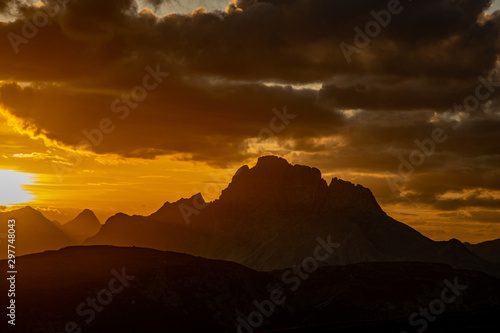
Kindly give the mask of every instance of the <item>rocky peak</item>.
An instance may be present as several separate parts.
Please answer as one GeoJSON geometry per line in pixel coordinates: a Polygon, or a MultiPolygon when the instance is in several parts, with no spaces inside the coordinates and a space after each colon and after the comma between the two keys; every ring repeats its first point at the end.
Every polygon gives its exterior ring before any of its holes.
{"type": "Polygon", "coordinates": [[[319,170],[315,168],[299,165],[292,165],[282,158],[274,156],[265,156],[258,159],[257,164],[252,168],[245,166],[241,167],[235,175],[227,188],[222,193],[220,197],[220,202],[231,203],[240,203],[264,205],[309,205],[319,203],[326,194],[328,187],[319,170]]]}
{"type": "Polygon", "coordinates": [[[352,207],[361,210],[369,210],[383,212],[372,193],[369,189],[359,185],[354,185],[353,183],[339,179],[335,177],[331,182],[328,189],[327,205],[331,207],[352,207]]]}
{"type": "Polygon", "coordinates": [[[189,207],[193,207],[195,202],[198,207],[203,207],[206,203],[201,193],[198,193],[187,199],[183,198],[173,203],[167,202],[157,211],[149,216],[152,218],[152,219],[165,222],[174,223],[184,224],[186,223],[181,213],[179,205],[184,204],[189,207]]]}

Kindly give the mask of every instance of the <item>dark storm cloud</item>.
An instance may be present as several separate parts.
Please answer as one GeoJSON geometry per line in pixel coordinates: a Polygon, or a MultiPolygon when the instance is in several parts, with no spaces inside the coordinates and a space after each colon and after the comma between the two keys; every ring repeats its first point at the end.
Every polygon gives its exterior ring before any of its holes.
{"type": "MultiPolygon", "coordinates": [[[[137,4],[131,0],[71,0],[52,15],[47,14],[48,7],[22,6],[18,21],[0,23],[0,36],[15,34],[25,39],[17,45],[19,52],[15,53],[9,38],[0,38],[0,81],[31,82],[25,89],[16,84],[5,84],[0,90],[0,101],[15,115],[27,121],[50,138],[74,146],[85,138],[81,131],[96,129],[103,118],[110,118],[116,128],[92,149],[99,153],[115,153],[128,157],[152,158],[165,154],[174,154],[218,165],[226,165],[227,160],[243,160],[237,147],[249,137],[257,137],[275,115],[271,109],[286,106],[289,113],[297,116],[285,129],[273,134],[282,144],[281,149],[304,153],[314,165],[330,170],[346,169],[370,173],[397,172],[400,155],[406,157],[416,148],[414,141],[428,138],[436,126],[445,129],[449,139],[436,147],[435,153],[416,169],[406,185],[418,201],[448,209],[469,204],[500,207],[497,201],[483,202],[477,198],[462,202],[444,202],[435,198],[447,191],[478,188],[497,189],[500,179],[495,171],[499,164],[500,120],[496,112],[499,100],[497,91],[457,129],[440,119],[429,121],[474,92],[478,78],[494,70],[499,51],[499,13],[487,17],[483,12],[492,2],[488,0],[439,0],[401,1],[402,9],[368,46],[352,56],[352,62],[348,64],[339,46],[342,42],[354,45],[355,27],[365,28],[366,23],[374,20],[371,11],[379,12],[387,8],[387,1],[303,0],[249,0],[233,2],[226,12],[205,12],[201,10],[185,15],[173,14],[158,18],[147,10],[137,14],[137,4]],[[171,74],[122,120],[112,109],[111,103],[142,83],[148,65],[171,74]],[[265,86],[269,82],[288,84],[309,83],[324,84],[320,91],[265,86]],[[26,24],[45,12],[48,20],[27,38],[24,34],[26,24]],[[342,114],[348,109],[362,109],[357,115],[342,114]],[[339,142],[327,138],[332,136],[340,137],[339,142]]],[[[380,190],[388,202],[396,197],[385,188],[380,190]]],[[[148,4],[160,6],[162,1],[152,0],[148,4]]],[[[57,8],[57,0],[47,1],[57,8]]],[[[2,1],[0,11],[8,3],[2,1]]]]}
{"type": "MultiPolygon", "coordinates": [[[[319,94],[320,100],[324,103],[343,109],[381,110],[385,111],[392,110],[399,111],[423,109],[441,111],[452,109],[454,104],[460,104],[469,95],[473,94],[478,84],[478,76],[472,79],[457,80],[456,78],[444,78],[429,79],[421,78],[403,79],[396,77],[387,78],[381,77],[362,77],[351,80],[353,81],[333,84],[325,84],[319,94]]],[[[490,98],[498,98],[500,91],[495,91],[490,98]]]]}
{"type": "MultiPolygon", "coordinates": [[[[273,135],[280,138],[300,136],[328,135],[343,121],[339,115],[314,105],[315,93],[307,90],[295,91],[290,88],[273,87],[269,88],[259,84],[220,84],[212,86],[207,81],[203,86],[189,85],[172,77],[156,90],[150,93],[149,97],[134,108],[129,108],[126,119],[119,119],[124,113],[112,107],[113,96],[105,93],[97,93],[93,91],[74,91],[53,85],[22,88],[13,84],[4,86],[0,91],[4,105],[18,116],[35,124],[52,139],[74,145],[87,138],[83,130],[89,132],[98,127],[102,117],[111,119],[116,129],[93,149],[99,153],[113,152],[130,157],[153,158],[158,155],[181,153],[191,154],[193,159],[211,162],[223,165],[223,161],[229,157],[239,160],[238,146],[247,138],[261,136],[264,140],[269,137],[268,132],[260,133],[263,128],[277,128],[273,135]],[[283,109],[288,103],[290,106],[284,114],[283,109]],[[274,107],[283,118],[273,112],[274,107]],[[218,96],[224,96],[222,102],[218,96]],[[271,124],[273,118],[277,119],[271,124]],[[298,121],[292,121],[297,117],[298,121]]],[[[122,108],[125,103],[118,103],[122,108]]]]}
{"type": "MultiPolygon", "coordinates": [[[[135,14],[136,3],[130,0],[116,0],[103,2],[95,0],[74,0],[53,19],[54,30],[44,29],[37,38],[40,42],[22,45],[26,53],[33,53],[44,59],[44,54],[53,53],[45,47],[47,39],[56,38],[58,45],[77,41],[76,50],[97,64],[107,60],[116,62],[125,61],[133,56],[149,58],[160,53],[167,65],[179,67],[184,72],[251,80],[271,80],[285,82],[308,82],[323,81],[342,73],[356,75],[368,73],[414,77],[460,77],[473,78],[492,69],[498,52],[498,27],[495,20],[479,20],[483,10],[491,1],[429,1],[417,1],[405,4],[405,9],[363,52],[369,54],[348,66],[339,46],[340,42],[352,43],[355,33],[353,27],[362,26],[373,19],[369,11],[384,10],[387,1],[342,1],[338,0],[280,1],[242,1],[238,6],[244,9],[227,13],[199,13],[195,15],[170,15],[160,19],[135,14]]],[[[22,62],[4,51],[11,51],[7,40],[2,57],[3,61],[22,62]]],[[[3,26],[4,32],[20,30],[19,23],[3,26]]],[[[75,68],[65,72],[69,75],[84,75],[75,68]]],[[[28,17],[33,15],[33,10],[24,12],[28,17]]],[[[72,63],[82,58],[78,56],[72,63]]]]}

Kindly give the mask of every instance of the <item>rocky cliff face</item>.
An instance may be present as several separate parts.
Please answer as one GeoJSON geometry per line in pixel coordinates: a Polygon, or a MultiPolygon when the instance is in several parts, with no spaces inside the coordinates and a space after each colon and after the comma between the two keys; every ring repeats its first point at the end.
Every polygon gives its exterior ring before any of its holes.
{"type": "Polygon", "coordinates": [[[331,208],[352,209],[363,211],[370,211],[376,213],[384,213],[370,190],[360,185],[355,185],[349,182],[337,178],[333,178],[328,188],[328,192],[326,202],[326,206],[331,208]]]}
{"type": "Polygon", "coordinates": [[[227,188],[222,193],[219,200],[224,203],[237,203],[251,205],[282,207],[286,207],[296,205],[303,207],[316,206],[324,202],[328,191],[328,187],[319,170],[315,168],[299,165],[291,165],[285,159],[273,156],[260,157],[255,167],[250,169],[247,165],[240,168],[227,188]]]}

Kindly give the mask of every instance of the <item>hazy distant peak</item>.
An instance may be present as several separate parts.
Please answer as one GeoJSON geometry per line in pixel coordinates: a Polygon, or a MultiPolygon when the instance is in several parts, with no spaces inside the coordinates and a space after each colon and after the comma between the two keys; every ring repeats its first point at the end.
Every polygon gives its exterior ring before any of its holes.
{"type": "Polygon", "coordinates": [[[96,234],[99,230],[101,226],[100,222],[92,210],[86,209],[80,213],[72,220],[61,226],[63,230],[74,239],[77,243],[81,243],[85,239],[96,234]]]}
{"type": "Polygon", "coordinates": [[[100,223],[95,214],[92,210],[88,209],[84,209],[75,219],[83,219],[83,218],[87,219],[91,219],[98,222],[100,225],[100,223]]]}
{"type": "Polygon", "coordinates": [[[27,214],[31,216],[41,217],[45,219],[45,218],[41,212],[37,210],[30,206],[27,206],[20,209],[12,211],[12,213],[19,212],[17,213],[23,214],[27,214]]]}
{"type": "Polygon", "coordinates": [[[65,224],[66,225],[83,225],[81,224],[90,225],[100,225],[100,223],[93,211],[89,209],[86,209],[81,212],[72,220],[65,224]]]}
{"type": "Polygon", "coordinates": [[[30,206],[26,206],[20,209],[19,210],[19,211],[30,212],[35,212],[39,213],[39,211],[30,206]]]}

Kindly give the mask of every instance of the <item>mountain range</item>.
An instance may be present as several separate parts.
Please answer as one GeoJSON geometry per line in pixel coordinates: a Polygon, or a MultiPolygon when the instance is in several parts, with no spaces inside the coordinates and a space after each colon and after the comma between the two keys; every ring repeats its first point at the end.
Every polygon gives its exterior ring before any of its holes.
{"type": "MultiPolygon", "coordinates": [[[[74,219],[62,225],[55,221],[51,221],[44,216],[41,212],[28,206],[21,209],[0,213],[0,220],[6,222],[1,224],[0,229],[0,234],[7,235],[8,229],[6,221],[12,219],[16,219],[16,239],[15,243],[17,256],[27,254],[41,252],[48,250],[56,250],[67,246],[80,244],[86,239],[99,231],[101,224],[92,211],[88,210],[84,210],[74,219]]],[[[0,239],[0,245],[2,248],[6,247],[7,239],[5,236],[0,239]]],[[[6,258],[7,252],[3,250],[0,254],[0,259],[6,258]]]]}
{"type": "Polygon", "coordinates": [[[309,255],[318,237],[327,238],[341,246],[322,265],[351,264],[365,262],[394,262],[403,261],[445,263],[457,268],[477,270],[500,277],[500,264],[489,261],[490,257],[482,257],[456,239],[445,242],[436,242],[424,236],[412,228],[388,216],[381,208],[370,190],[362,186],[335,178],[328,184],[322,177],[319,169],[298,165],[292,165],[284,159],[273,156],[260,157],[254,167],[243,166],[236,173],[231,182],[216,201],[206,203],[200,194],[172,203],[168,202],[151,216],[131,216],[121,213],[109,218],[96,235],[86,240],[84,245],[108,245],[145,247],[191,254],[207,258],[225,260],[239,263],[253,269],[264,271],[291,267],[309,255]]]}
{"type": "MultiPolygon", "coordinates": [[[[16,265],[20,271],[16,283],[16,301],[20,305],[14,332],[51,333],[69,332],[95,333],[108,332],[215,332],[219,333],[288,332],[410,332],[419,331],[449,333],[499,331],[497,319],[500,314],[500,240],[471,245],[455,239],[443,242],[433,241],[412,228],[393,219],[384,212],[369,189],[334,177],[328,184],[318,169],[292,164],[275,156],[260,157],[255,167],[242,166],[216,201],[206,202],[200,194],[171,203],[167,202],[159,210],[148,216],[116,214],[101,225],[92,210],[84,210],[74,219],[63,225],[45,218],[42,213],[30,207],[0,214],[0,219],[16,218],[16,265]],[[425,317],[424,308],[434,308],[444,296],[449,299],[437,316],[425,317]]],[[[7,290],[9,281],[0,279],[0,289],[7,290]]]]}
{"type": "Polygon", "coordinates": [[[445,263],[457,268],[476,270],[500,276],[500,240],[473,245],[453,239],[446,242],[436,242],[424,236],[412,228],[388,216],[381,208],[370,190],[335,177],[327,184],[318,169],[300,165],[292,165],[282,158],[271,156],[260,157],[255,167],[242,166],[236,173],[228,186],[215,201],[206,203],[200,194],[173,203],[167,202],[157,211],[149,216],[129,215],[118,213],[101,225],[93,212],[87,209],[82,212],[74,219],[63,225],[49,220],[31,207],[0,214],[1,219],[15,218],[21,222],[17,224],[17,235],[18,255],[57,249],[72,245],[106,245],[143,247],[185,253],[212,259],[226,260],[242,264],[250,268],[263,271],[292,267],[309,255],[318,237],[340,245],[323,265],[341,265],[365,262],[396,262],[400,261],[445,263]]]}

